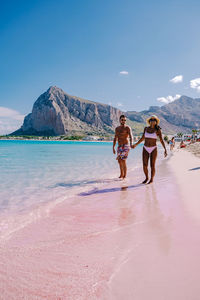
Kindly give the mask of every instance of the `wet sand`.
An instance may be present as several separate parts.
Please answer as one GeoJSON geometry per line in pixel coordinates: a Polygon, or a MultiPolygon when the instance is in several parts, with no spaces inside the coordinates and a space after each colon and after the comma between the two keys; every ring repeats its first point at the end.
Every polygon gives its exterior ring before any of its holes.
{"type": "Polygon", "coordinates": [[[164,160],[157,171],[155,182],[151,185],[143,185],[139,184],[143,179],[142,169],[136,173],[130,173],[127,181],[116,181],[100,188],[78,196],[69,203],[65,202],[59,204],[49,212],[47,216],[39,219],[14,233],[9,239],[2,240],[0,244],[0,299],[14,299],[83,300],[134,300],[189,300],[198,300],[200,292],[199,278],[200,274],[200,261],[198,257],[200,250],[200,228],[199,191],[198,184],[200,176],[200,160],[189,152],[176,149],[169,159],[164,160]]]}

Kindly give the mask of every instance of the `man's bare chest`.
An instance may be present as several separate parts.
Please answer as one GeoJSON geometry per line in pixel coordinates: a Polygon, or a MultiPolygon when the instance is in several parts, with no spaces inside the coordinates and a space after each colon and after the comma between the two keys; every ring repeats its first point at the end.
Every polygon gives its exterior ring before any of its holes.
{"type": "Polygon", "coordinates": [[[118,135],[123,136],[121,135],[125,136],[123,135],[128,135],[128,129],[126,128],[119,128],[117,131],[118,135]]]}

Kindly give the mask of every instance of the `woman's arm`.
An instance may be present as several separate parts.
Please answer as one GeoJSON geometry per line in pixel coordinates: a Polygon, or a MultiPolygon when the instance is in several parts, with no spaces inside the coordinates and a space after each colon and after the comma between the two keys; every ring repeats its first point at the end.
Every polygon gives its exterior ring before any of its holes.
{"type": "Polygon", "coordinates": [[[162,133],[160,129],[159,128],[158,134],[160,141],[165,151],[164,154],[165,158],[167,156],[167,152],[165,144],[162,137],[162,133]]]}
{"type": "Polygon", "coordinates": [[[138,140],[139,141],[130,147],[133,148],[134,148],[143,141],[144,141],[145,137],[144,134],[145,136],[145,132],[146,128],[145,126],[144,131],[142,137],[138,140]]]}

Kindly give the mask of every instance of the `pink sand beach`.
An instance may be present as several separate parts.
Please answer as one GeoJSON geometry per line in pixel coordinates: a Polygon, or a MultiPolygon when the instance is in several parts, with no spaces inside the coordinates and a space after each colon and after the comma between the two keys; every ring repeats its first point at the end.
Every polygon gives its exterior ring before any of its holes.
{"type": "Polygon", "coordinates": [[[0,242],[0,299],[7,300],[37,299],[60,300],[147,300],[198,300],[200,296],[200,262],[199,258],[200,248],[200,198],[199,194],[200,162],[199,158],[184,150],[180,149],[174,151],[170,158],[164,160],[157,170],[155,181],[152,185],[143,185],[139,184],[143,179],[142,167],[137,177],[133,172],[128,174],[129,178],[125,181],[118,181],[72,199],[71,201],[58,204],[45,215],[28,224],[0,242]]]}

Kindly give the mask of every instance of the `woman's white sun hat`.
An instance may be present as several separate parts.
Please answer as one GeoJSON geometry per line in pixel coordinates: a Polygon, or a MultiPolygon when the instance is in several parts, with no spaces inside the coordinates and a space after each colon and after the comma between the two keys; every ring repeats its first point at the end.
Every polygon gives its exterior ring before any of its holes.
{"type": "Polygon", "coordinates": [[[158,126],[160,122],[160,119],[155,115],[150,115],[152,116],[148,117],[146,121],[149,126],[150,124],[149,120],[150,122],[150,119],[156,119],[157,123],[158,126]]]}

